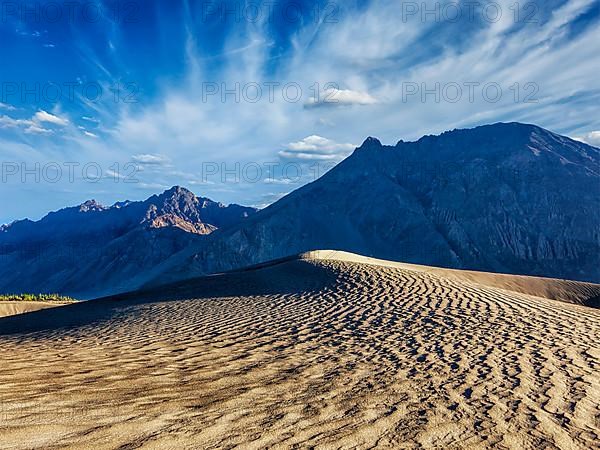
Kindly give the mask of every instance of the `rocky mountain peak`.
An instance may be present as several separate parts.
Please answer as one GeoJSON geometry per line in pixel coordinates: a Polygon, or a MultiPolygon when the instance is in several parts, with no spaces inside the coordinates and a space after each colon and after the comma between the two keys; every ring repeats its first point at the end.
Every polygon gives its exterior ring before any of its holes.
{"type": "Polygon", "coordinates": [[[133,203],[133,202],[132,202],[128,200],[124,201],[119,201],[114,203],[111,208],[119,209],[124,208],[133,203]]]}
{"type": "Polygon", "coordinates": [[[365,140],[358,149],[364,149],[383,148],[382,144],[379,139],[370,136],[365,139],[365,140]]]}
{"type": "Polygon", "coordinates": [[[163,210],[167,212],[172,212],[173,210],[184,209],[193,209],[201,207],[201,200],[205,200],[199,198],[192,192],[185,188],[178,186],[174,186],[161,194],[153,196],[148,200],[148,202],[156,205],[159,210],[163,210]]]}
{"type": "Polygon", "coordinates": [[[161,194],[161,196],[170,197],[195,197],[195,194],[189,190],[184,187],[177,185],[175,185],[161,194]]]}
{"type": "Polygon", "coordinates": [[[100,203],[93,199],[89,200],[88,200],[80,205],[79,206],[79,211],[81,212],[102,211],[106,209],[108,209],[107,208],[100,204],[100,203]]]}
{"type": "Polygon", "coordinates": [[[198,234],[209,234],[221,226],[228,226],[246,217],[255,211],[254,209],[233,205],[226,206],[222,204],[203,197],[198,197],[192,192],[182,186],[174,186],[161,194],[150,197],[145,203],[147,209],[142,223],[152,228],[174,227],[198,234]]]}
{"type": "Polygon", "coordinates": [[[426,136],[416,141],[402,143],[400,148],[385,146],[371,137],[349,157],[316,181],[290,194],[235,228],[214,233],[196,259],[178,265],[188,267],[194,275],[224,271],[318,248],[334,248],[379,258],[428,265],[494,272],[523,274],[597,282],[600,278],[598,269],[599,175],[600,150],[533,125],[514,123],[500,123],[426,136]]]}

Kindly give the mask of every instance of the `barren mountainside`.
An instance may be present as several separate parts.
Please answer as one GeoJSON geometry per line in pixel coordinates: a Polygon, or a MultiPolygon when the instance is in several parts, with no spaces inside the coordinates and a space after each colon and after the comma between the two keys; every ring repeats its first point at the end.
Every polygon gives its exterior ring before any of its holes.
{"type": "Polygon", "coordinates": [[[235,205],[226,206],[206,198],[198,197],[188,190],[177,186],[141,202],[119,202],[107,208],[92,199],[78,206],[53,212],[36,222],[26,220],[15,222],[0,230],[0,292],[62,292],[86,298],[135,288],[164,260],[219,228],[231,226],[253,214],[256,209],[235,205]]]}
{"type": "Polygon", "coordinates": [[[141,202],[122,202],[107,208],[93,201],[52,213],[38,222],[22,221],[0,228],[0,292],[52,292],[89,298],[221,272],[322,248],[347,251],[381,259],[433,266],[586,281],[600,283],[600,149],[531,125],[516,123],[501,123],[462,130],[456,130],[389,147],[370,137],[353,154],[319,179],[295,191],[260,212],[236,205],[226,206],[197,196],[179,186],[141,202]]]}
{"type": "Polygon", "coordinates": [[[536,126],[516,123],[500,123],[466,130],[456,130],[437,136],[426,136],[415,142],[400,142],[395,146],[384,146],[377,139],[369,138],[349,157],[318,180],[295,191],[236,227],[212,234],[197,252],[189,254],[186,260],[173,262],[156,282],[227,270],[319,248],[344,250],[383,259],[444,267],[600,282],[600,149],[553,133],[536,126]]]}

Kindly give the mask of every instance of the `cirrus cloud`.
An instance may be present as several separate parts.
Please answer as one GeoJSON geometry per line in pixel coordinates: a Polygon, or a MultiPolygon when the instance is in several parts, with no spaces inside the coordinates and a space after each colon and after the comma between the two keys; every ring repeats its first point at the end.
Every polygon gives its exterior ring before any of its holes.
{"type": "Polygon", "coordinates": [[[70,123],[68,120],[42,110],[37,111],[32,119],[33,120],[39,123],[49,123],[60,126],[66,126],[70,123]]]}
{"type": "Polygon", "coordinates": [[[583,135],[574,137],[574,139],[588,144],[591,145],[600,147],[600,131],[592,131],[583,135]]]}
{"type": "Polygon", "coordinates": [[[160,166],[168,164],[170,161],[170,159],[164,155],[156,154],[138,154],[131,157],[132,161],[138,164],[143,165],[151,165],[160,166]]]}
{"type": "Polygon", "coordinates": [[[278,153],[282,159],[306,161],[335,161],[343,159],[356,148],[356,145],[348,143],[339,143],[329,139],[316,135],[311,135],[299,141],[289,143],[286,148],[278,153]]]}
{"type": "Polygon", "coordinates": [[[377,99],[370,95],[369,93],[347,89],[328,88],[320,92],[318,97],[313,96],[309,98],[305,105],[306,108],[315,107],[329,107],[357,105],[372,105],[378,103],[377,99]]]}

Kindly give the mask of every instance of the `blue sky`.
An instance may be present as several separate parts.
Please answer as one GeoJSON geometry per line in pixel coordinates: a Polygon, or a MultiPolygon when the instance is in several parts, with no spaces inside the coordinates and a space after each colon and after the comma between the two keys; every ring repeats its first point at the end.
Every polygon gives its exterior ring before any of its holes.
{"type": "Polygon", "coordinates": [[[25,217],[37,219],[50,210],[94,198],[107,204],[126,199],[141,199],[178,183],[217,201],[264,206],[311,180],[347,155],[369,135],[389,144],[460,127],[500,121],[530,122],[600,146],[600,2],[583,0],[531,2],[494,2],[286,1],[105,1],[89,0],[54,2],[38,1],[2,1],[0,24],[0,160],[2,164],[0,224],[25,217]]]}

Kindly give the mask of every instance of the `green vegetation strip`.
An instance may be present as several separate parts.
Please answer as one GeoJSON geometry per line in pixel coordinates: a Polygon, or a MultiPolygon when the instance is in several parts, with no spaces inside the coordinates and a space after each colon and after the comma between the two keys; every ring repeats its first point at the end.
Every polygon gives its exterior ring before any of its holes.
{"type": "Polygon", "coordinates": [[[70,297],[63,296],[56,294],[12,294],[8,295],[0,295],[0,302],[12,301],[19,302],[17,301],[34,302],[48,302],[67,303],[76,302],[77,300],[70,297]]]}

